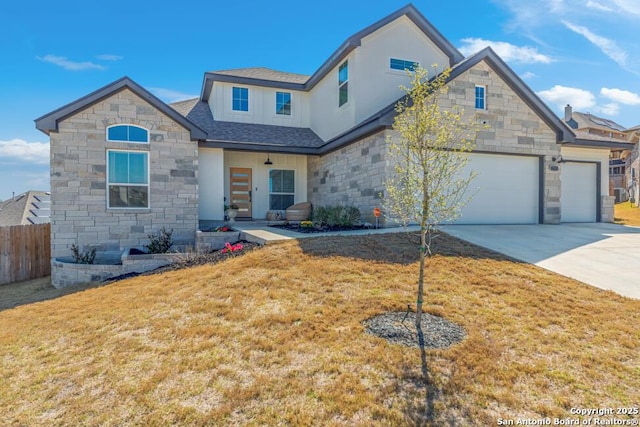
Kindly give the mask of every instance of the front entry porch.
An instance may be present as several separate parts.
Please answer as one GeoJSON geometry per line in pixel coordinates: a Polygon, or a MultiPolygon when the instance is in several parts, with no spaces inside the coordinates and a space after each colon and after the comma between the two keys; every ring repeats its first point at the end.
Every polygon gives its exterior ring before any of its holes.
{"type": "Polygon", "coordinates": [[[283,210],[296,203],[307,201],[307,155],[301,155],[238,151],[215,148],[199,148],[199,221],[224,221],[225,206],[237,205],[239,212],[237,220],[250,219],[266,219],[268,211],[283,210]]]}

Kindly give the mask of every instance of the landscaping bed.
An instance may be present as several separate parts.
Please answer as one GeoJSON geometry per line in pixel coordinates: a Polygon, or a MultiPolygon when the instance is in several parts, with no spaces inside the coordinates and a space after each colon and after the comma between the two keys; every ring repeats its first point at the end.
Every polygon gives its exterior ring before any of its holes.
{"type": "Polygon", "coordinates": [[[366,224],[347,226],[313,226],[315,225],[308,226],[302,225],[299,223],[289,223],[285,224],[270,225],[270,227],[282,229],[306,234],[319,233],[331,232],[336,231],[348,231],[368,229],[373,228],[370,224],[366,224]]]}

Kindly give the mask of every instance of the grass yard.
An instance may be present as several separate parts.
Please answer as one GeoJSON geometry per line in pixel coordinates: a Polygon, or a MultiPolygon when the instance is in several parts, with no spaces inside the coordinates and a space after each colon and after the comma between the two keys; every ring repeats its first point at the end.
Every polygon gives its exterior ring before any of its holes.
{"type": "Polygon", "coordinates": [[[429,395],[435,414],[430,420],[424,420],[425,390],[421,383],[419,349],[401,347],[364,333],[361,321],[388,310],[402,310],[413,301],[417,269],[416,244],[408,244],[406,234],[353,237],[323,237],[272,245],[220,263],[130,279],[47,301],[0,311],[0,425],[56,426],[61,425],[257,425],[464,425],[497,425],[498,419],[571,417],[570,408],[637,407],[640,400],[640,303],[504,257],[442,235],[436,255],[429,263],[426,310],[464,326],[468,338],[449,349],[428,351],[430,377],[429,395]]]}
{"type": "Polygon", "coordinates": [[[621,224],[633,226],[640,226],[640,208],[633,206],[628,202],[621,203],[615,204],[614,209],[614,222],[621,224]]]}

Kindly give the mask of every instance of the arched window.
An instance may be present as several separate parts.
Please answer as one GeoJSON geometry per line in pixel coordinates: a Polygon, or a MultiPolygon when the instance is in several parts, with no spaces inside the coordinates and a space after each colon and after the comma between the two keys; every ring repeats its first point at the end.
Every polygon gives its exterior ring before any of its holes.
{"type": "Polygon", "coordinates": [[[134,125],[112,125],[107,128],[107,141],[122,142],[145,143],[149,143],[149,132],[147,129],[134,125]]]}

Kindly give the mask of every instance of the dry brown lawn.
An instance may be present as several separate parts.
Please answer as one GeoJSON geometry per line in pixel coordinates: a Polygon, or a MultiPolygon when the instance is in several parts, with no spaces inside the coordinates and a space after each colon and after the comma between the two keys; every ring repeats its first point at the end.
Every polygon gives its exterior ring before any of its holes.
{"type": "Polygon", "coordinates": [[[496,425],[498,418],[570,417],[570,408],[597,408],[637,406],[640,401],[640,303],[442,236],[437,253],[429,262],[426,310],[464,326],[468,335],[463,342],[448,349],[428,351],[430,377],[428,394],[434,417],[425,420],[425,390],[421,382],[419,350],[391,344],[363,332],[362,320],[388,310],[402,310],[415,299],[416,245],[408,242],[406,233],[361,237],[320,237],[270,246],[224,262],[150,276],[142,276],[50,300],[0,311],[0,425],[32,426],[83,425],[258,425],[482,425],[496,425]]]}
{"type": "Polygon", "coordinates": [[[614,210],[614,222],[621,224],[633,226],[640,226],[640,209],[632,205],[628,202],[623,202],[615,205],[614,210]]]}

